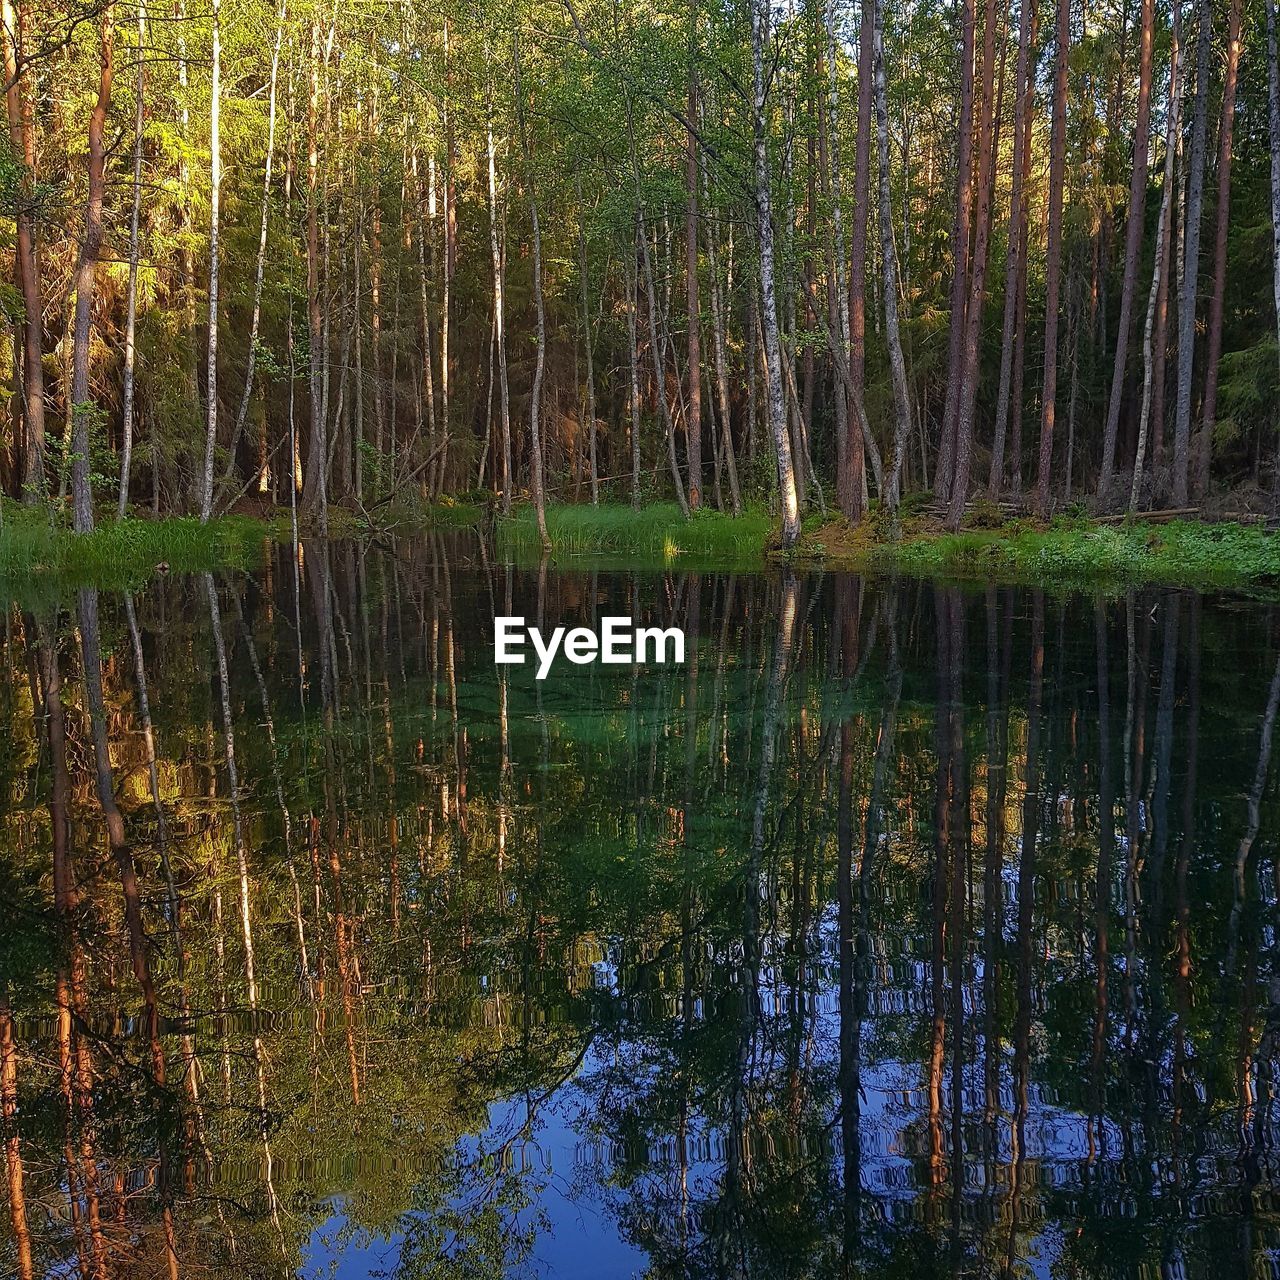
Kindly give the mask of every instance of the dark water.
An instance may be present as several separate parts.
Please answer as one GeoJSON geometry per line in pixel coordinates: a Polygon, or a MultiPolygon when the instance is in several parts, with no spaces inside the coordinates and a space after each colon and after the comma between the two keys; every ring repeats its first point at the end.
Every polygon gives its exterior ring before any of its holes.
{"type": "Polygon", "coordinates": [[[299,574],[286,553],[256,577],[159,579],[134,598],[92,593],[7,610],[0,689],[0,955],[7,1197],[0,1223],[0,1270],[26,1276],[752,1277],[989,1275],[1113,1277],[1274,1276],[1280,1266],[1275,1072],[1280,1052],[1280,932],[1272,733],[1280,692],[1280,635],[1268,604],[1153,590],[1105,600],[850,577],[507,570],[473,546],[414,543],[383,551],[309,547],[299,574]],[[571,626],[614,613],[684,626],[698,641],[684,668],[557,665],[548,681],[491,660],[495,612],[571,626]]]}

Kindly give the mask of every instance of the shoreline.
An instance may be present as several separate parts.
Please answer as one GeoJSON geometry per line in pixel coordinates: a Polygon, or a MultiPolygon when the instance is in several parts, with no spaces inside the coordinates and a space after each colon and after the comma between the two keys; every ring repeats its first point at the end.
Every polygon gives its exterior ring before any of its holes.
{"type": "MultiPolygon", "coordinates": [[[[891,540],[877,526],[877,513],[855,528],[840,518],[808,517],[797,549],[786,555],[777,547],[776,518],[756,507],[737,516],[706,510],[686,519],[673,503],[655,503],[636,511],[625,505],[563,504],[546,508],[553,565],[682,567],[703,571],[754,571],[789,563],[797,567],[1083,589],[1149,585],[1195,588],[1258,588],[1280,583],[1280,533],[1230,520],[1101,521],[1082,516],[1059,516],[1044,525],[1026,517],[999,519],[978,511],[974,526],[952,535],[925,511],[903,512],[899,539],[891,540]]],[[[107,586],[135,584],[157,571],[191,572],[254,567],[261,563],[267,541],[287,541],[291,533],[287,508],[260,514],[227,514],[202,525],[196,517],[109,519],[89,534],[77,534],[33,509],[6,505],[0,532],[0,580],[107,586]]],[[[499,553],[521,563],[542,558],[532,508],[525,503],[508,518],[479,503],[446,499],[429,507],[396,511],[386,525],[373,530],[355,513],[335,506],[330,517],[331,540],[383,538],[453,530],[491,531],[499,553]]]]}

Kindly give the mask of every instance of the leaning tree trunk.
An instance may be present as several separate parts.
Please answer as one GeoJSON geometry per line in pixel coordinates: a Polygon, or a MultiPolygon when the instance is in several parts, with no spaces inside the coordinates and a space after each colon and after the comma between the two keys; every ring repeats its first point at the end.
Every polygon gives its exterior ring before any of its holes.
{"type": "Polygon", "coordinates": [[[74,319],[71,392],[69,410],[72,417],[72,446],[73,524],[76,532],[89,532],[95,526],[90,476],[91,423],[96,411],[90,400],[90,341],[97,266],[102,246],[106,151],[105,126],[110,105],[114,71],[114,3],[107,3],[101,11],[99,81],[97,98],[90,117],[88,132],[87,194],[84,221],[75,274],[76,305],[74,319]]]}
{"type": "Polygon", "coordinates": [[[1058,0],[1054,90],[1054,109],[1050,148],[1049,201],[1046,259],[1046,314],[1041,426],[1035,509],[1040,518],[1047,517],[1054,437],[1057,379],[1057,341],[1061,262],[1064,178],[1065,174],[1067,89],[1067,64],[1070,36],[1070,0],[1058,0]]]}
{"type": "Polygon", "coordinates": [[[1214,276],[1208,331],[1208,348],[1203,399],[1203,425],[1197,455],[1193,492],[1197,500],[1207,491],[1210,469],[1212,435],[1216,419],[1216,405],[1226,282],[1232,160],[1232,145],[1238,70],[1241,46],[1242,0],[1231,0],[1228,24],[1227,51],[1219,142],[1217,203],[1214,276]]]}
{"type": "Polygon", "coordinates": [[[774,273],[774,239],[767,140],[765,58],[770,36],[769,0],[752,0],[752,14],[754,199],[760,259],[761,295],[761,320],[764,340],[769,425],[775,451],[782,519],[781,540],[784,550],[793,547],[801,534],[795,475],[786,419],[774,273]]]}
{"type": "Polygon", "coordinates": [[[1105,424],[1098,487],[1098,499],[1105,504],[1113,475],[1117,434],[1127,366],[1128,349],[1132,325],[1132,309],[1145,227],[1144,216],[1149,160],[1150,102],[1153,54],[1154,0],[1142,0],[1140,47],[1139,85],[1133,161],[1127,218],[1125,254],[1112,380],[1105,424]]]}
{"type": "Polygon", "coordinates": [[[1185,506],[1188,497],[1190,429],[1201,220],[1206,148],[1210,37],[1210,15],[1207,0],[1199,0],[1197,17],[1198,23],[1190,158],[1187,179],[1187,198],[1182,251],[1183,270],[1179,300],[1178,345],[1172,497],[1175,506],[1185,506]]]}

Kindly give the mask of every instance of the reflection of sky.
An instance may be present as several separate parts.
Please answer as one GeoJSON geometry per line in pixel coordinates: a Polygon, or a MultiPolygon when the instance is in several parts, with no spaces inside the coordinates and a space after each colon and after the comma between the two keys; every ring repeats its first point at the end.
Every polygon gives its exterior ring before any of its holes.
{"type": "MultiPolygon", "coordinates": [[[[602,1074],[638,1107],[666,1064],[643,1044],[627,1041],[589,1048],[574,1075],[538,1103],[532,1135],[522,1130],[528,1114],[523,1096],[493,1104],[486,1130],[459,1143],[460,1162],[478,1166],[482,1157],[509,1144],[507,1159],[533,1203],[519,1212],[520,1225],[540,1225],[529,1260],[513,1274],[572,1280],[641,1275],[649,1261],[645,1253],[619,1237],[618,1224],[625,1207],[644,1208],[647,1195],[670,1204],[668,1189],[678,1178],[675,1142],[668,1134],[640,1157],[639,1175],[624,1189],[613,1183],[613,1170],[623,1156],[599,1130],[589,1082],[602,1074]]],[[[864,1023],[861,1086],[861,1179],[888,1225],[908,1226],[920,1212],[920,1162],[928,1157],[927,1102],[922,1065],[890,1056],[874,1059],[874,1017],[864,1023]]],[[[1090,1150],[1087,1116],[1050,1101],[1033,1082],[1025,1127],[1022,1222],[1018,1248],[1027,1273],[1047,1279],[1058,1261],[1071,1220],[1046,1216],[1043,1196],[1080,1188],[1090,1150]]],[[[1000,1045],[1001,1081],[997,1120],[996,1185],[988,1181],[991,1158],[979,1149],[985,1100],[984,1050],[980,1034],[966,1056],[962,1085],[966,1115],[964,1193],[967,1203],[1006,1204],[1009,1189],[1014,1102],[1008,1045],[1000,1045]]],[[[340,1197],[304,1249],[303,1277],[394,1276],[404,1238],[402,1230],[374,1240],[349,1226],[340,1197]]],[[[726,1136],[721,1122],[695,1110],[690,1113],[686,1147],[688,1185],[695,1198],[714,1195],[724,1173],[726,1136]]],[[[813,999],[812,1074],[834,1079],[838,1064],[839,1003],[837,993],[825,979],[813,999]]],[[[782,974],[766,962],[761,971],[761,1012],[766,1020],[786,1015],[782,974]]],[[[1120,1129],[1105,1120],[1094,1136],[1095,1158],[1117,1159],[1124,1147],[1120,1129]]],[[[949,1160],[951,1061],[948,1053],[943,1079],[943,1159],[949,1160]]],[[[752,1055],[756,1087],[767,1084],[772,1051],[761,1039],[752,1055]]],[[[829,1111],[825,1131],[833,1167],[839,1172],[840,1119],[829,1111]]],[[[981,965],[971,975],[965,1004],[976,1031],[983,1015],[974,1012],[981,988],[981,965]]],[[[617,976],[606,962],[597,971],[600,986],[608,990],[617,976]]],[[[887,991],[871,991],[870,1007],[886,1004],[887,991]]],[[[462,1210],[480,1201],[458,1198],[451,1207],[462,1210]]],[[[637,1155],[633,1150],[625,1157],[635,1175],[637,1155]]]]}

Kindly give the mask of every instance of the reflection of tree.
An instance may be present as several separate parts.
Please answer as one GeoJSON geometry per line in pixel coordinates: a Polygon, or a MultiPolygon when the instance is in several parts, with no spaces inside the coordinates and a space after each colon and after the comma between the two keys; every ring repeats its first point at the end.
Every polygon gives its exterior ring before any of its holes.
{"type": "Polygon", "coordinates": [[[389,1273],[404,1277],[520,1274],[555,1254],[550,1197],[569,1195],[646,1255],[652,1276],[1021,1274],[1034,1254],[1060,1274],[1127,1275],[1165,1265],[1208,1274],[1210,1258],[1247,1273],[1266,1250],[1276,1131],[1273,1090],[1280,1036],[1271,740],[1279,697],[1274,643],[1251,613],[1144,593],[1110,604],[835,578],[526,573],[446,564],[444,547],[404,543],[393,557],[308,547],[295,600],[292,564],[245,585],[174,579],[127,603],[82,592],[72,613],[16,618],[8,648],[0,889],[18,908],[0,928],[0,1079],[8,1193],[0,1265],[20,1273],[281,1275],[316,1260],[311,1234],[338,1211],[351,1238],[386,1237],[389,1273]],[[560,668],[544,686],[490,662],[488,617],[522,610],[566,627],[616,612],[698,633],[702,645],[683,671],[560,668]],[[1248,1236],[1238,1206],[1249,1202],[1262,1228],[1248,1236]]]}

